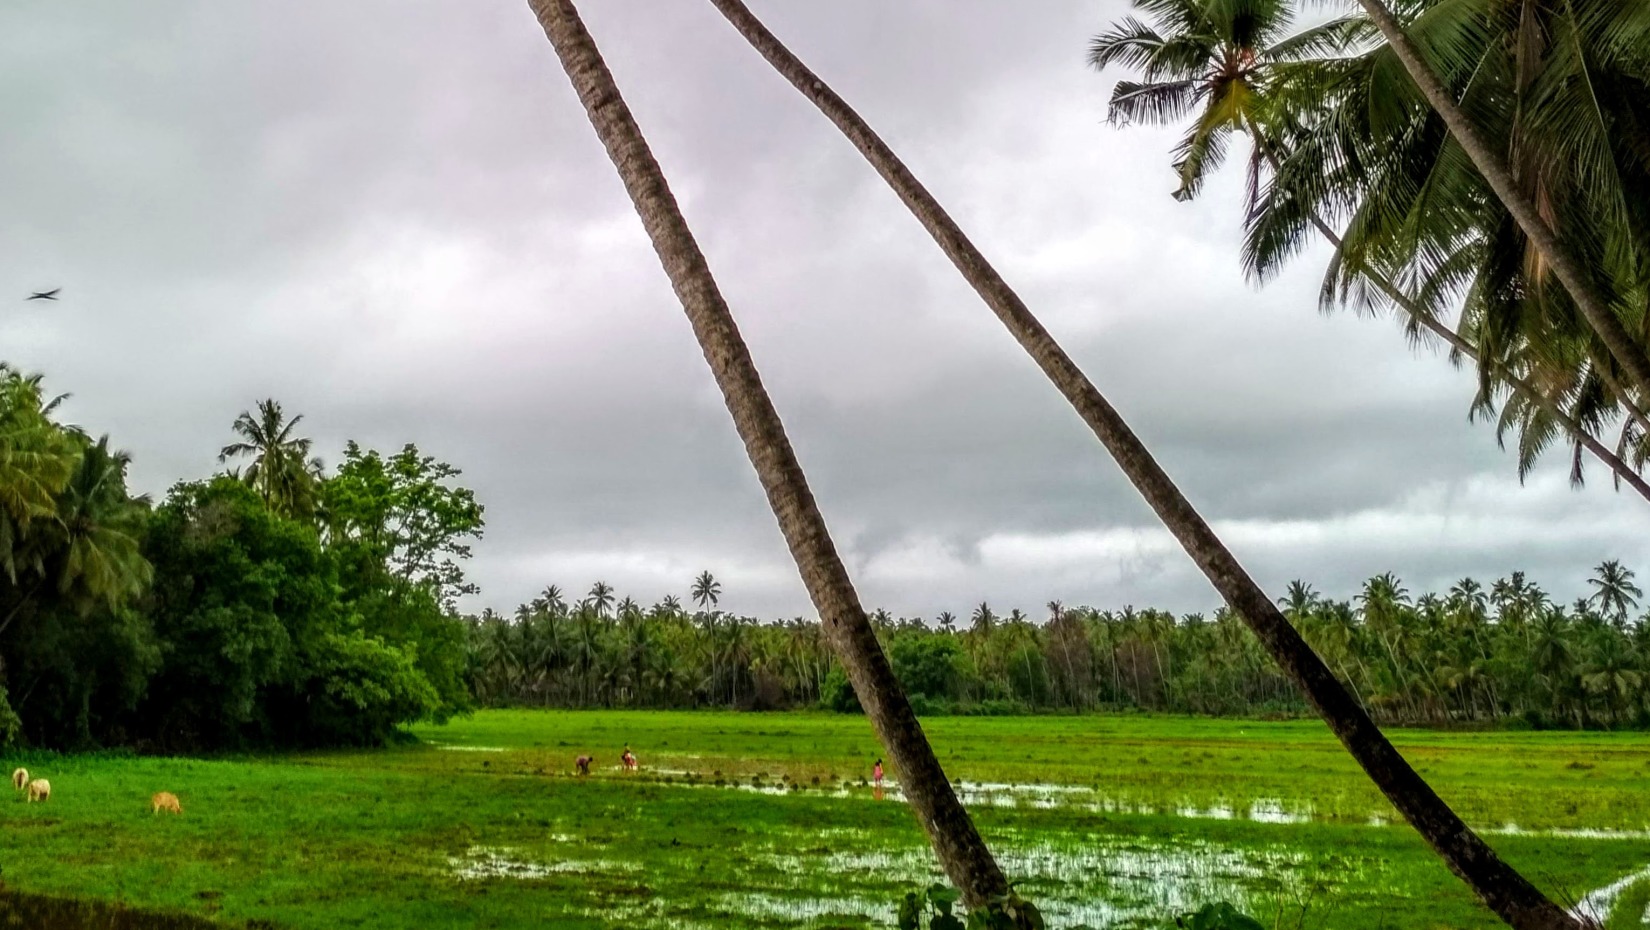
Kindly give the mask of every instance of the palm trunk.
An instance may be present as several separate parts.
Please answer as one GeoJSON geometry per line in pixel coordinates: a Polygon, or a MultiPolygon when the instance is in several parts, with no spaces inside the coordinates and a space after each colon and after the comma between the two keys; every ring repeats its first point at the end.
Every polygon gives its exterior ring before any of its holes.
{"type": "MultiPolygon", "coordinates": [[[[1567,433],[1613,472],[1619,480],[1626,482],[1650,502],[1650,484],[1576,420],[1528,381],[1504,366],[1492,361],[1488,368],[1516,393],[1534,403],[1563,426],[1567,433]]],[[[1473,345],[1439,321],[1384,275],[1372,269],[1359,269],[1361,273],[1419,325],[1440,338],[1454,350],[1475,363],[1480,363],[1480,356],[1473,345]]],[[[1281,172],[1280,160],[1256,125],[1250,121],[1248,131],[1276,175],[1281,172]]],[[[1314,211],[1308,211],[1310,221],[1323,237],[1339,250],[1344,240],[1314,211]]],[[[1612,387],[1629,415],[1642,422],[1643,418],[1630,396],[1609,378],[1612,387]]],[[[1650,424],[1646,424],[1646,432],[1650,434],[1650,424]]]]}
{"type": "Polygon", "coordinates": [[[1634,397],[1624,389],[1607,364],[1600,364],[1598,359],[1589,357],[1594,370],[1626,410],[1629,417],[1634,420],[1645,434],[1650,435],[1650,417],[1634,397]]]}
{"type": "Polygon", "coordinates": [[[1576,257],[1561,242],[1539,214],[1532,200],[1520,189],[1504,159],[1490,148],[1381,0],[1359,0],[1363,8],[1377,26],[1421,92],[1496,195],[1572,297],[1578,309],[1618,363],[1622,365],[1635,389],[1650,397],[1650,356],[1633,340],[1576,257]]]}
{"type": "Polygon", "coordinates": [[[1497,856],[1412,768],[1235,559],[1127,425],[932,196],[872,129],[752,15],[740,0],[710,0],[759,53],[831,120],[869,161],[1101,441],[1151,507],[1233,609],[1237,612],[1389,800],[1493,911],[1517,928],[1579,930],[1580,924],[1497,856]]]}
{"type": "Polygon", "coordinates": [[[1007,881],[950,785],[878,643],[833,544],[775,408],[767,394],[735,322],[657,164],[598,51],[570,0],[530,0],[530,4],[568,75],[633,202],[701,346],[811,598],[861,702],[899,774],[903,788],[948,875],[970,907],[981,906],[1008,891],[1007,881]]]}

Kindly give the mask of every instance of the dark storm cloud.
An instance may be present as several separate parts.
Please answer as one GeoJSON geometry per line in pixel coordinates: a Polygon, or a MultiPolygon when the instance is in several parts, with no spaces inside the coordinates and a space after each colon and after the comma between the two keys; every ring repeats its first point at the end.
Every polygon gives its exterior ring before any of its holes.
{"type": "MultiPolygon", "coordinates": [[[[347,438],[390,448],[409,440],[461,467],[488,507],[489,528],[473,569],[489,603],[504,608],[552,581],[579,591],[599,576],[644,599],[682,591],[700,568],[722,576],[731,608],[765,615],[808,611],[801,587],[688,328],[621,189],[525,3],[392,0],[252,6],[169,0],[132,4],[13,1],[0,11],[0,280],[14,291],[64,284],[61,307],[14,306],[0,322],[7,356],[76,394],[70,415],[133,450],[145,491],[208,472],[233,416],[261,395],[279,396],[333,456],[347,438]]],[[[1523,489],[1487,427],[1466,424],[1472,377],[1407,348],[1391,323],[1315,314],[1319,252],[1261,292],[1245,283],[1236,256],[1239,167],[1189,205],[1168,199],[1170,133],[1104,126],[1109,85],[1082,64],[1087,36],[1123,11],[1121,2],[1009,3],[758,4],[758,12],[870,119],[977,240],[1267,586],[1304,576],[1339,594],[1374,572],[1397,570],[1418,588],[1524,568],[1565,595],[1600,558],[1645,559],[1638,502],[1610,493],[1602,472],[1585,493],[1568,490],[1557,457],[1523,489]]],[[[1215,599],[1106,455],[860,158],[703,3],[605,2],[584,11],[711,259],[868,603],[927,614],[980,601],[1030,608],[1045,601],[1208,608],[1215,599]]]]}

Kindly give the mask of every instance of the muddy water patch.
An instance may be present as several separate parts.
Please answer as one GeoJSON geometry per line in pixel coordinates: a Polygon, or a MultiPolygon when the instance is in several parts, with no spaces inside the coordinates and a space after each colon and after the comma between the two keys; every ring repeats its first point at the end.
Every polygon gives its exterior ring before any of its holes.
{"type": "MultiPolygon", "coordinates": [[[[1614,882],[1586,894],[1570,911],[1572,915],[1583,920],[1590,920],[1601,926],[1608,922],[1620,896],[1632,886],[1641,881],[1650,880],[1650,865],[1642,869],[1623,877],[1614,882]]],[[[1646,918],[1640,923],[1650,923],[1650,910],[1646,910],[1646,918]]]]}
{"type": "Polygon", "coordinates": [[[1513,822],[1501,826],[1483,829],[1479,832],[1494,835],[1549,837],[1571,839],[1602,840],[1650,840],[1650,829],[1631,830],[1604,828],[1565,828],[1525,829],[1513,822]]]}
{"type": "MultiPolygon", "coordinates": [[[[1306,859],[1300,854],[1280,847],[1243,850],[1200,841],[1157,844],[1106,839],[1054,842],[1023,838],[998,845],[997,858],[1002,867],[1060,926],[1108,926],[1131,921],[1155,920],[1166,914],[1192,910],[1210,901],[1227,900],[1242,905],[1263,888],[1269,893],[1298,885],[1296,875],[1306,859]]],[[[928,848],[851,850],[814,855],[770,854],[751,875],[785,876],[794,890],[863,888],[883,884],[914,888],[944,878],[928,848]]],[[[831,911],[810,912],[800,901],[819,901],[821,909],[841,905],[845,898],[823,896],[782,899],[803,910],[770,916],[808,919],[831,911]]],[[[888,901],[872,901],[882,909],[876,913],[887,916],[888,901]]]]}
{"type": "Polygon", "coordinates": [[[764,920],[781,920],[789,922],[813,921],[829,917],[860,917],[891,922],[896,903],[891,899],[884,900],[867,896],[828,896],[790,897],[765,893],[750,892],[722,895],[713,905],[722,910],[764,920]]]}
{"type": "Polygon", "coordinates": [[[450,874],[460,881],[470,881],[495,879],[525,881],[543,879],[556,874],[611,874],[636,872],[640,870],[637,864],[606,859],[539,861],[528,858],[516,847],[471,846],[461,857],[448,857],[447,862],[450,874]]]}

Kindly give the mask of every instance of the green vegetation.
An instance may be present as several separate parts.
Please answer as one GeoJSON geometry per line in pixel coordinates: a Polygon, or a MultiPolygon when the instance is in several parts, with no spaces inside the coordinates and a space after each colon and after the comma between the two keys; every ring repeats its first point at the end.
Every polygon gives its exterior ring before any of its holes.
{"type": "Polygon", "coordinates": [[[388,458],[350,443],[337,473],[329,477],[276,403],[266,400],[233,424],[241,440],[222,449],[222,457],[249,460],[243,471],[176,485],[159,506],[126,491],[127,456],[55,419],[59,399],[47,399],[39,379],[0,365],[0,684],[0,744],[82,749],[114,745],[191,749],[383,743],[410,720],[445,718],[470,709],[463,624],[452,611],[453,597],[471,590],[457,562],[469,554],[463,541],[480,533],[481,511],[469,491],[449,485],[459,472],[408,447],[388,458]]]}
{"type": "MultiPolygon", "coordinates": [[[[1370,579],[1352,601],[1331,601],[1296,581],[1281,601],[1290,620],[1378,718],[1389,722],[1443,724],[1507,720],[1534,727],[1644,726],[1650,719],[1645,669],[1650,668],[1650,623],[1629,621],[1642,595],[1630,570],[1607,561],[1590,581],[1591,595],[1565,609],[1519,572],[1485,587],[1468,577],[1445,594],[1414,597],[1390,573],[1370,579]]],[[[1041,624],[1018,609],[1000,615],[984,602],[974,609],[964,630],[950,612],[933,622],[874,611],[869,618],[903,687],[921,713],[995,713],[1145,709],[1220,715],[1307,714],[1311,711],[1230,610],[1180,616],[1154,609],[1111,611],[1051,603],[1041,624]]],[[[471,625],[471,678],[477,699],[494,706],[633,707],[725,706],[764,709],[815,706],[856,713],[860,705],[815,622],[765,622],[716,610],[721,586],[705,572],[692,587],[693,612],[670,596],[646,609],[600,582],[574,604],[554,585],[509,618],[487,611],[471,625]]]]}
{"type": "MultiPolygon", "coordinates": [[[[1002,903],[1006,922],[1030,927],[998,864],[1059,924],[1142,923],[1196,906],[1195,927],[1244,924],[1227,897],[1279,923],[1384,926],[1396,912],[1459,927],[1484,920],[1408,831],[1387,827],[1394,802],[1496,914],[1531,927],[1573,924],[1522,875],[1595,915],[1643,904],[1644,749],[1625,735],[1404,735],[1409,755],[1463,816],[1492,832],[1515,871],[1503,867],[1414,776],[1371,721],[1608,729],[1649,724],[1650,624],[1628,622],[1640,592],[1619,562],[1600,565],[1593,596],[1561,608],[1519,576],[1412,600],[1393,576],[1373,577],[1354,602],[1324,601],[1299,581],[1279,603],[1262,593],[1123,421],[895,155],[734,0],[716,5],[855,141],[1094,432],[1231,606],[1210,617],[1050,606],[1046,625],[979,605],[966,631],[862,611],[789,441],[668,186],[570,3],[534,3],[665,264],[836,649],[826,653],[818,623],[757,624],[718,610],[720,587],[707,571],[693,585],[694,613],[669,600],[646,611],[600,582],[575,606],[553,589],[509,619],[455,613],[482,510],[449,467],[409,446],[391,457],[350,444],[332,476],[272,399],[233,422],[235,472],[177,485],[159,505],[127,492],[125,455],[57,419],[39,378],[0,367],[0,746],[262,751],[386,744],[410,721],[445,722],[477,703],[607,707],[868,708],[964,901],[1002,903]],[[1377,795],[1317,726],[1085,718],[933,721],[953,780],[999,853],[980,840],[911,712],[1138,709],[1237,715],[1302,713],[1301,688],[1385,793],[1377,795]]],[[[1091,63],[1138,70],[1112,98],[1116,121],[1192,122],[1177,152],[1178,198],[1193,198],[1235,134],[1253,145],[1243,258],[1262,280],[1320,234],[1334,247],[1322,303],[1399,310],[1411,336],[1437,336],[1480,375],[1472,410],[1516,438],[1520,474],[1554,444],[1571,448],[1575,483],[1586,451],[1649,499],[1641,471],[1650,453],[1650,7],[1615,0],[1406,2],[1297,33],[1289,0],[1137,0],[1150,22],[1128,19],[1094,41],[1091,63]]],[[[17,867],[41,886],[311,926],[500,923],[534,913],[577,924],[864,922],[935,873],[903,808],[850,777],[874,751],[858,718],[499,715],[453,731],[494,744],[208,761],[111,756],[18,756],[58,780],[59,798],[7,816],[17,867]],[[564,747],[595,749],[603,726],[670,767],[645,776],[564,778],[564,747]],[[155,781],[187,792],[193,816],[175,821],[125,814],[155,781]]],[[[952,894],[927,884],[898,920],[953,927],[952,894]]]]}
{"type": "MultiPolygon", "coordinates": [[[[940,877],[920,832],[892,784],[880,803],[864,780],[880,750],[865,719],[831,714],[487,711],[460,722],[417,729],[425,743],[372,751],[336,751],[216,760],[10,754],[0,765],[24,764],[54,781],[50,803],[0,802],[0,876],[22,891],[65,893],[301,928],[605,926],[891,926],[903,895],[940,877]],[[147,797],[159,789],[179,794],[183,816],[151,815],[147,797]],[[641,772],[619,772],[618,753],[627,742],[641,756],[641,772]],[[574,755],[596,755],[591,778],[572,776],[574,755]]],[[[1019,718],[933,718],[924,723],[950,774],[1023,895],[1041,906],[1051,926],[1160,926],[1165,917],[1227,899],[1273,927],[1490,927],[1492,919],[1448,873],[1316,722],[1261,723],[1145,715],[1019,718]]],[[[1447,733],[1401,730],[1394,738],[1470,823],[1491,830],[1495,846],[1557,897],[1576,901],[1650,863],[1650,739],[1627,733],[1447,733]]]]}
{"type": "Polygon", "coordinates": [[[1502,171],[1510,171],[1510,191],[1540,202],[1540,221],[1584,274],[1589,307],[1495,182],[1416,86],[1372,19],[1356,12],[1296,31],[1303,7],[1288,0],[1135,0],[1144,20],[1128,16],[1095,37],[1089,61],[1098,69],[1121,66],[1132,73],[1115,85],[1110,112],[1113,123],[1186,124],[1174,153],[1179,199],[1192,199],[1236,138],[1250,147],[1243,257],[1252,276],[1264,282],[1320,236],[1334,247],[1322,294],[1323,306],[1394,312],[1410,339],[1442,341],[1454,360],[1471,359],[1480,377],[1472,413],[1496,421],[1498,438],[1515,437],[1520,476],[1549,448],[1569,447],[1574,482],[1581,482],[1584,450],[1650,498],[1639,474],[1650,452],[1650,422],[1645,415],[1645,308],[1650,305],[1650,103],[1650,7],[1611,0],[1520,4],[1489,0],[1393,3],[1400,24],[1502,171]]]}

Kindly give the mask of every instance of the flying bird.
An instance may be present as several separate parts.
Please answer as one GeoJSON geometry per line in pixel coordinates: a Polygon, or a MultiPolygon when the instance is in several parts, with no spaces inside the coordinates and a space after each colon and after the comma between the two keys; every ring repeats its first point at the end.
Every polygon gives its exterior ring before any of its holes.
{"type": "Polygon", "coordinates": [[[26,298],[28,300],[51,300],[55,301],[62,288],[60,287],[49,291],[32,293],[30,297],[26,298]]]}

